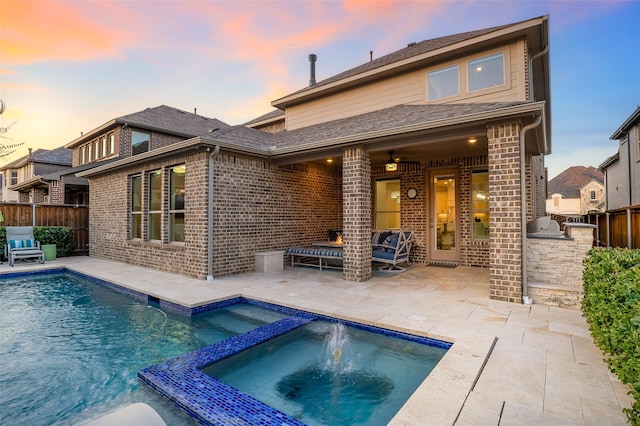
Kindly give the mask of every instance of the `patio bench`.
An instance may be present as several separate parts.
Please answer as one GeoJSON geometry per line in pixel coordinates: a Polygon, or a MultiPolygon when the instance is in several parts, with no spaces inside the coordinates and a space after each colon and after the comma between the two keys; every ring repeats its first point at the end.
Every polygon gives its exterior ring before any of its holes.
{"type": "Polygon", "coordinates": [[[34,239],[32,226],[8,226],[6,229],[6,237],[7,241],[5,245],[4,252],[5,257],[8,259],[10,266],[14,266],[15,260],[26,259],[35,259],[42,264],[45,262],[44,253],[40,247],[40,242],[34,239]]]}
{"type": "Polygon", "coordinates": [[[326,269],[342,269],[343,252],[342,249],[336,248],[299,248],[293,247],[286,250],[286,254],[290,256],[292,267],[297,265],[302,266],[307,266],[316,267],[321,270],[326,269]]]}

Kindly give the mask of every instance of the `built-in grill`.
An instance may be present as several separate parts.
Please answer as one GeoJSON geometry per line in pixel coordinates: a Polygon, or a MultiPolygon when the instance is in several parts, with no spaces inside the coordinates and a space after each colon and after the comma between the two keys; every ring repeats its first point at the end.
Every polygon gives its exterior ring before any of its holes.
{"type": "Polygon", "coordinates": [[[549,216],[544,216],[535,219],[527,223],[527,238],[555,238],[559,239],[564,238],[568,238],[564,232],[560,230],[559,224],[549,216]]]}

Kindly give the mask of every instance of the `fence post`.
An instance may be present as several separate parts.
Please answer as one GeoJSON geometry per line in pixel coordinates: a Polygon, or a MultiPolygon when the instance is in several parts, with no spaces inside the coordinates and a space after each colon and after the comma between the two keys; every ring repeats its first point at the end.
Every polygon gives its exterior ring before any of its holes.
{"type": "Polygon", "coordinates": [[[631,249],[632,247],[632,236],[631,209],[627,208],[626,212],[627,220],[627,248],[631,249]]]}
{"type": "Polygon", "coordinates": [[[36,227],[36,207],[35,203],[32,203],[32,226],[36,227]]]}

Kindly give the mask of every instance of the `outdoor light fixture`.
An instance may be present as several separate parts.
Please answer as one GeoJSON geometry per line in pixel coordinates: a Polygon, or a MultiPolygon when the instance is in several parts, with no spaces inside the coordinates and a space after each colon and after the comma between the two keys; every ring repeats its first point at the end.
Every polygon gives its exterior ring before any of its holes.
{"type": "Polygon", "coordinates": [[[330,164],[333,163],[333,159],[331,158],[329,158],[325,161],[330,164]]]}
{"type": "Polygon", "coordinates": [[[468,138],[468,142],[472,144],[477,142],[477,139],[476,138],[472,136],[473,137],[468,138]]]}
{"type": "Polygon", "coordinates": [[[392,172],[397,171],[398,165],[395,161],[394,162],[393,155],[394,151],[389,151],[390,158],[389,159],[385,165],[385,170],[389,172],[392,172]]]}

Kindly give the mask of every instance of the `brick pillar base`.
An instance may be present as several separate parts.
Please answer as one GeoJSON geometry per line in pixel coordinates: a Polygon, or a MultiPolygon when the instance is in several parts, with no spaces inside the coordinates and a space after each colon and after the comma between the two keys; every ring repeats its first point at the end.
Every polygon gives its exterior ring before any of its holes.
{"type": "Polygon", "coordinates": [[[344,150],[343,165],[343,221],[344,241],[343,276],[345,280],[361,282],[369,279],[372,273],[371,258],[371,173],[370,160],[363,147],[356,147],[344,150]]]}

